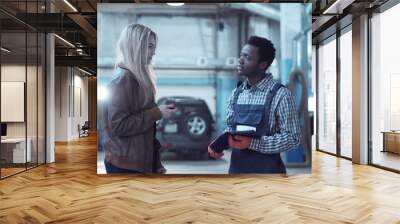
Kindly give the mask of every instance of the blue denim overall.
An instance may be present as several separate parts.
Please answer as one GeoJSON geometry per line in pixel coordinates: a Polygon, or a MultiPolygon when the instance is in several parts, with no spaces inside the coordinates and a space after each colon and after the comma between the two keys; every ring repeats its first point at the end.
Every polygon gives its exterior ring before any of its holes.
{"type": "MultiPolygon", "coordinates": [[[[273,99],[277,92],[283,85],[276,83],[268,94],[264,105],[249,105],[247,104],[243,105],[237,104],[238,97],[243,90],[243,84],[239,87],[234,96],[233,101],[233,116],[235,130],[237,125],[244,125],[256,127],[256,133],[254,138],[261,138],[261,136],[269,136],[273,134],[270,130],[270,125],[269,118],[271,110],[270,110],[273,99]]],[[[279,153],[273,154],[264,154],[250,149],[244,150],[233,149],[232,151],[229,172],[230,174],[251,173],[286,173],[286,168],[282,161],[279,153]]]]}

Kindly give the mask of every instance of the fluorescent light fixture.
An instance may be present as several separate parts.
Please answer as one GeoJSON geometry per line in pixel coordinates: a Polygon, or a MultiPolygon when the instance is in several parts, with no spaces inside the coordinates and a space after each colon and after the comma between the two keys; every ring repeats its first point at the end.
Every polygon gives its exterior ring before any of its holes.
{"type": "Polygon", "coordinates": [[[354,2],[356,0],[337,0],[325,10],[324,11],[322,14],[342,14],[344,9],[346,8],[354,2]]]}
{"type": "Polygon", "coordinates": [[[74,48],[75,48],[75,45],[74,45],[65,39],[60,36],[56,34],[54,34],[56,37],[68,45],[74,48]]]}
{"type": "Polygon", "coordinates": [[[1,46],[1,51],[3,51],[7,53],[10,53],[12,51],[6,48],[2,47],[1,46]]]}
{"type": "Polygon", "coordinates": [[[332,13],[330,11],[336,7],[337,7],[337,5],[340,1],[341,0],[337,0],[325,10],[324,11],[322,14],[332,13]]]}
{"type": "Polygon", "coordinates": [[[183,3],[167,3],[167,5],[177,7],[182,6],[185,4],[183,3]]]}
{"type": "Polygon", "coordinates": [[[79,70],[82,72],[91,76],[92,74],[87,71],[84,70],[78,67],[78,71],[79,70]]]}
{"type": "Polygon", "coordinates": [[[69,0],[64,0],[64,1],[73,11],[78,12],[78,11],[72,4],[67,1],[69,0]]]}

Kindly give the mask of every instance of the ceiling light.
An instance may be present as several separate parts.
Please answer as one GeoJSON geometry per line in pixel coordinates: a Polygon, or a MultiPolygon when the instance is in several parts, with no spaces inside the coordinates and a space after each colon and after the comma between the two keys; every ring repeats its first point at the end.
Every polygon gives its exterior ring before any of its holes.
{"type": "Polygon", "coordinates": [[[4,47],[1,47],[1,51],[3,51],[7,53],[10,53],[12,51],[4,47]]]}
{"type": "Polygon", "coordinates": [[[87,71],[84,70],[78,67],[78,71],[79,70],[84,73],[90,76],[93,75],[87,71]]]}
{"type": "Polygon", "coordinates": [[[340,1],[341,0],[337,0],[325,10],[324,11],[322,14],[326,14],[331,13],[330,11],[335,8],[340,1]]]}
{"type": "Polygon", "coordinates": [[[182,6],[185,4],[183,3],[167,3],[167,5],[177,7],[182,6]]]}
{"type": "Polygon", "coordinates": [[[78,11],[72,4],[67,1],[69,0],[64,0],[64,1],[73,11],[78,12],[78,11]]]}
{"type": "Polygon", "coordinates": [[[75,45],[74,45],[65,39],[60,36],[56,34],[53,35],[65,43],[73,48],[75,48],[75,45]]]}
{"type": "Polygon", "coordinates": [[[327,8],[322,14],[326,15],[329,14],[342,14],[344,9],[346,8],[354,2],[356,0],[337,0],[327,8]]]}

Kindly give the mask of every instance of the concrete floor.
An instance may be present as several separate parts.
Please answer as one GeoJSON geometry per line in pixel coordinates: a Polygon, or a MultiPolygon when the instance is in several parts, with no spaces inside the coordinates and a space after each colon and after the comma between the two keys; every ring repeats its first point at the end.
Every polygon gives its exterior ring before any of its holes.
{"type": "Polygon", "coordinates": [[[228,172],[230,161],[231,151],[229,150],[224,151],[224,155],[221,159],[215,160],[210,159],[196,160],[188,160],[182,159],[175,157],[171,157],[167,158],[163,157],[162,163],[167,170],[167,174],[227,174],[228,172]]]}
{"type": "MultiPolygon", "coordinates": [[[[224,151],[224,155],[221,159],[217,160],[206,159],[204,160],[191,160],[183,158],[180,158],[175,155],[171,153],[162,155],[162,162],[164,166],[167,170],[167,174],[228,174],[231,152],[230,150],[224,151]]],[[[97,170],[97,174],[106,174],[106,173],[103,161],[104,161],[104,153],[98,151],[97,170]]],[[[287,168],[287,174],[296,174],[311,173],[311,168],[287,168]]]]}
{"type": "MultiPolygon", "coordinates": [[[[167,174],[227,174],[229,168],[231,151],[225,151],[224,155],[221,159],[217,160],[206,159],[202,160],[198,159],[199,160],[190,160],[182,158],[178,158],[175,154],[170,153],[162,155],[162,162],[164,166],[167,170],[167,174]]],[[[97,174],[106,174],[104,163],[104,152],[98,152],[97,157],[97,174]]]]}

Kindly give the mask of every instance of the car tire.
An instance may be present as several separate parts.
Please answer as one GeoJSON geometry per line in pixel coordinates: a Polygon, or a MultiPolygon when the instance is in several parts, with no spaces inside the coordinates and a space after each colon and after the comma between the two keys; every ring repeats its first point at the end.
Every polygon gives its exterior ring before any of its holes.
{"type": "Polygon", "coordinates": [[[192,113],[194,114],[189,114],[184,120],[184,134],[191,139],[196,140],[202,139],[208,135],[209,133],[210,127],[211,125],[209,120],[205,115],[198,113],[192,113]]]}

